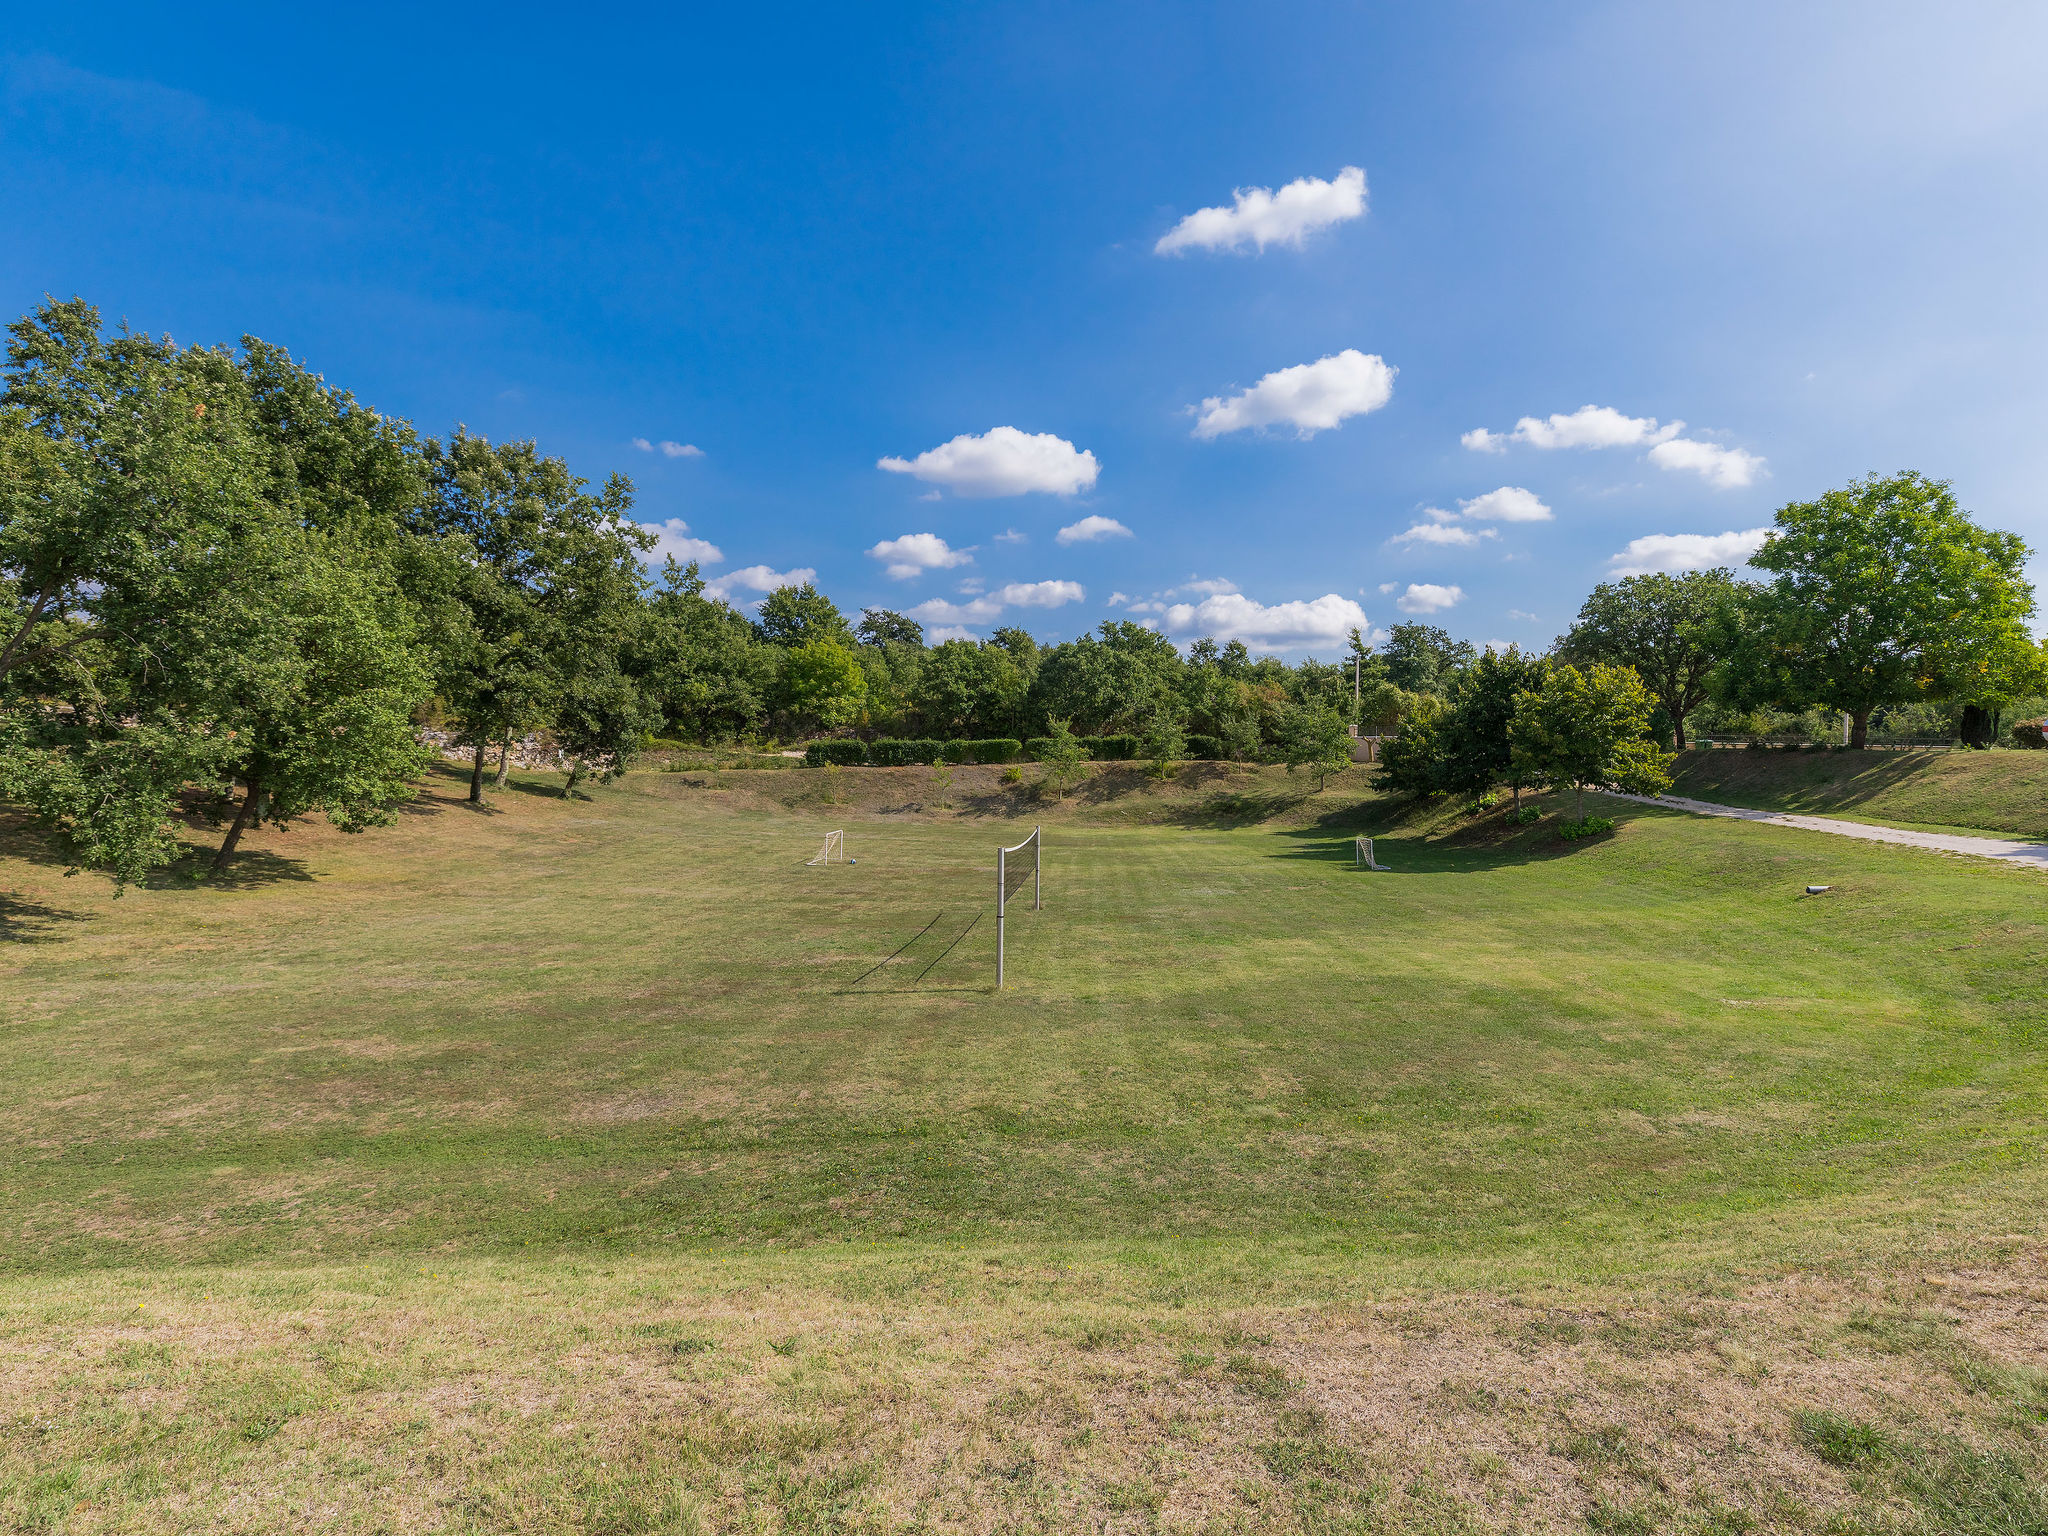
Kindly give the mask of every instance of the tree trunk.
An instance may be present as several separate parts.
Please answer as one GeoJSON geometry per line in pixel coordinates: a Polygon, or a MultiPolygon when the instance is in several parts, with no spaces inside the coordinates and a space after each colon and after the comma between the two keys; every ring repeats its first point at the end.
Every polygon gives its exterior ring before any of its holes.
{"type": "Polygon", "coordinates": [[[1995,728],[1990,711],[1978,705],[1967,705],[1962,710],[1959,728],[1960,739],[1968,747],[1981,750],[1990,747],[1995,735],[1995,728]]]}
{"type": "Polygon", "coordinates": [[[499,757],[495,783],[496,789],[503,790],[507,784],[509,769],[509,749],[512,734],[508,731],[500,743],[499,757]]]}
{"type": "Polygon", "coordinates": [[[571,798],[576,785],[582,773],[583,765],[580,759],[572,761],[569,771],[569,775],[562,793],[563,798],[571,798]]]}
{"type": "Polygon", "coordinates": [[[1863,749],[1867,747],[1869,718],[1871,711],[1867,707],[1859,712],[1852,712],[1851,717],[1851,727],[1849,745],[1854,749],[1863,749]]]}
{"type": "Polygon", "coordinates": [[[1684,717],[1680,715],[1674,715],[1674,746],[1676,751],[1682,752],[1687,749],[1687,742],[1684,717]]]}
{"type": "Polygon", "coordinates": [[[1511,784],[1513,814],[1518,818],[1520,810],[1520,785],[1518,780],[1511,784]]]}
{"type": "Polygon", "coordinates": [[[468,803],[480,805],[483,801],[483,789],[482,784],[485,760],[485,745],[480,739],[474,747],[472,772],[468,794],[468,803]]]}
{"type": "Polygon", "coordinates": [[[252,811],[257,805],[262,792],[260,780],[252,777],[247,783],[244,799],[221,847],[212,862],[210,872],[217,875],[226,868],[234,855],[241,837],[251,818],[252,811]]]}
{"type": "Polygon", "coordinates": [[[1575,781],[1574,785],[1575,795],[1575,813],[1577,821],[1584,822],[1583,797],[1583,785],[1575,781]]]}

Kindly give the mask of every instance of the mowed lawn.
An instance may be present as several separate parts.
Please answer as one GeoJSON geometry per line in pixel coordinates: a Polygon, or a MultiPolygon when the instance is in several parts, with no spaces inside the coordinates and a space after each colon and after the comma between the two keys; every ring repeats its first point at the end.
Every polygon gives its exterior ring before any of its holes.
{"type": "MultiPolygon", "coordinates": [[[[1856,1293],[1920,1263],[2030,1264],[2042,1232],[2048,885],[2036,871],[1642,809],[1588,844],[1486,818],[1409,816],[1344,775],[1319,797],[1279,772],[1245,770],[1157,792],[1132,774],[1043,809],[973,769],[954,787],[903,774],[640,774],[571,803],[524,783],[473,812],[446,778],[399,827],[347,839],[317,827],[267,837],[224,888],[167,880],[117,899],[16,831],[0,866],[0,1261],[19,1428],[145,1380],[167,1294],[183,1309],[157,1373],[186,1381],[187,1435],[161,1430],[158,1484],[135,1483],[148,1410],[17,1447],[1,1492],[51,1529],[190,1528],[890,1529],[926,1526],[1307,1529],[1324,1517],[1496,1521],[1485,1474],[1437,1470],[1428,1498],[1306,1400],[1316,1369],[1272,1354],[1305,1313],[1404,1297],[1454,1328],[1534,1287],[1582,1298],[1737,1293],[1802,1269],[1856,1293]],[[1202,1479],[1160,1471],[1170,1432],[1078,1441],[1005,1482],[907,1450],[908,1397],[891,1440],[869,1417],[877,1378],[846,1363],[831,1434],[672,1454],[564,1441],[529,1425],[440,1456],[422,1503],[382,1452],[333,1427],[287,1454],[347,1394],[262,1318],[281,1310],[406,1354],[432,1329],[498,1335],[475,1379],[553,1380],[592,1338],[667,1341],[661,1379],[731,1429],[742,1335],[769,1379],[857,1305],[949,1316],[962,1362],[917,1390],[1007,1379],[986,1354],[1106,1328],[1075,1370],[1150,1347],[1178,1391],[1208,1381],[1258,1423],[1211,1422],[1202,1479]],[[992,991],[994,848],[1045,822],[1045,910],[1012,905],[1008,990],[992,991]],[[252,1436],[243,1391],[273,1396],[284,1350],[300,1404],[252,1436]],[[844,826],[855,865],[803,866],[829,828],[844,826]],[[1257,1450],[1298,1441],[1333,1493],[1257,1450]],[[1375,831],[1385,875],[1350,868],[1351,833],[1375,831]],[[511,1326],[502,1309],[544,1293],[564,1310],[511,1326]],[[51,1350],[91,1337],[92,1368],[57,1369],[51,1350]],[[231,1362],[260,1334],[265,1387],[231,1362]],[[411,1321],[362,1333],[383,1297],[411,1321]],[[207,1493],[238,1468],[249,1503],[207,1493]],[[438,1303],[405,1289],[453,1276],[438,1303]]],[[[1629,1457],[1571,1458],[1547,1429],[1529,1442],[1561,1468],[1535,1514],[1683,1494],[1602,1490],[1629,1457]]],[[[1819,1480],[1850,1500],[1848,1473],[1811,1457],[1757,1485],[1819,1480]]],[[[425,1385],[372,1376],[434,1438],[425,1385]]],[[[1800,1454],[1777,1407],[1774,1457],[1800,1454]]],[[[1051,1392],[1043,1361],[1016,1377],[1051,1392]]]]}
{"type": "Polygon", "coordinates": [[[1384,876],[1352,871],[1343,827],[1200,824],[1199,801],[1162,823],[1105,825],[1057,814],[1047,835],[1044,912],[1012,911],[1009,991],[993,994],[993,852],[1029,822],[843,813],[855,865],[805,868],[834,808],[786,813],[646,775],[583,805],[513,793],[488,817],[447,803],[361,839],[293,833],[316,847],[236,889],[136,891],[118,901],[21,863],[8,876],[81,915],[23,920],[6,951],[6,1259],[11,1270],[343,1256],[424,1248],[1161,1237],[1342,1238],[1364,1253],[1509,1256],[1600,1268],[1612,1244],[1698,1243],[2005,1199],[2038,1150],[2047,1054],[2043,882],[2029,872],[1655,813],[1630,817],[1614,840],[1572,848],[1541,827],[1494,847],[1383,837],[1384,876]],[[930,924],[899,962],[859,978],[930,924]]]}

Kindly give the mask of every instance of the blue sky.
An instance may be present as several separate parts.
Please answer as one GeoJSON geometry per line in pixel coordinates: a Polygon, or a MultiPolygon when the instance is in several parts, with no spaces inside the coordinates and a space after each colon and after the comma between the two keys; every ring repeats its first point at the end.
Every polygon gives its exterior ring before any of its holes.
{"type": "Polygon", "coordinates": [[[1610,571],[1724,555],[1781,506],[1867,471],[1911,467],[1949,479],[1979,519],[2048,542],[2048,289],[2048,11],[2037,5],[1117,5],[489,9],[65,6],[10,23],[0,61],[0,282],[10,314],[52,291],[188,342],[261,335],[422,429],[537,438],[587,477],[629,472],[644,520],[717,549],[704,568],[742,602],[776,576],[809,569],[844,608],[887,605],[972,634],[1010,622],[1065,638],[1114,616],[1329,656],[1359,612],[1375,627],[1419,615],[1476,641],[1547,642],[1610,571]]]}

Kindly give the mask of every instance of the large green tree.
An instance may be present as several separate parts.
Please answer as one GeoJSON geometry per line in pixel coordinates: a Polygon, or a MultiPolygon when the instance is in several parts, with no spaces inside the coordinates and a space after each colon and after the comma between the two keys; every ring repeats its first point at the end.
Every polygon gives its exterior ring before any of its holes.
{"type": "Polygon", "coordinates": [[[1633,669],[1596,662],[1584,670],[1567,664],[1546,668],[1538,686],[1517,695],[1511,726],[1513,770],[1525,781],[1574,790],[1576,814],[1583,820],[1583,789],[1587,786],[1656,795],[1669,786],[1670,754],[1662,752],[1648,736],[1654,700],[1633,669]]]}
{"type": "Polygon", "coordinates": [[[2033,611],[2033,591],[2021,572],[2029,550],[2017,535],[1984,529],[1959,508],[1948,484],[1911,472],[1867,477],[1809,502],[1789,504],[1777,513],[1773,532],[1750,562],[1772,578],[1746,599],[1718,686],[1732,702],[1800,708],[1819,704],[1849,715],[1852,747],[1867,745],[1869,720],[1878,709],[1925,698],[1969,698],[1982,680],[2023,672],[2036,648],[2026,625],[2033,611]]]}
{"type": "Polygon", "coordinates": [[[1518,809],[1521,789],[1530,781],[1525,766],[1515,762],[1512,729],[1520,695],[1541,689],[1550,664],[1546,658],[1524,654],[1512,645],[1503,651],[1486,651],[1460,676],[1447,709],[1442,711],[1433,739],[1440,758],[1435,774],[1435,785],[1444,792],[1483,794],[1499,783],[1509,783],[1518,809]]]}
{"type": "Polygon", "coordinates": [[[1716,569],[1679,574],[1655,573],[1636,575],[1595,586],[1558,649],[1560,659],[1577,665],[1601,662],[1633,668],[1672,723],[1676,748],[1686,749],[1686,718],[1708,700],[1711,674],[1727,649],[1737,590],[1731,570],[1716,569]]]}
{"type": "Polygon", "coordinates": [[[633,638],[629,669],[662,714],[664,729],[686,739],[705,742],[731,739],[757,729],[766,719],[776,668],[773,651],[759,643],[750,622],[727,602],[706,595],[704,580],[695,562],[683,567],[670,557],[633,638]]]}
{"type": "MultiPolygon", "coordinates": [[[[457,539],[467,554],[452,593],[465,610],[464,639],[445,666],[444,691],[461,725],[460,740],[472,749],[471,801],[482,801],[485,758],[493,743],[503,749],[515,735],[556,723],[577,693],[574,716],[585,723],[646,717],[638,708],[621,713],[620,702],[644,584],[639,559],[652,540],[630,519],[631,483],[614,475],[598,493],[530,440],[495,444],[460,427],[448,442],[423,445],[432,490],[422,522],[433,535],[457,539]]],[[[574,760],[603,758],[605,733],[580,732],[574,760]]]]}
{"type": "Polygon", "coordinates": [[[924,730],[938,737],[986,737],[1017,731],[1026,688],[1025,678],[1008,649],[995,644],[951,639],[927,651],[910,696],[924,730]]]}
{"type": "Polygon", "coordinates": [[[1447,694],[1454,677],[1476,659],[1476,649],[1470,642],[1454,640],[1442,628],[1418,623],[1393,624],[1380,654],[1391,682],[1409,693],[1447,694]]]}

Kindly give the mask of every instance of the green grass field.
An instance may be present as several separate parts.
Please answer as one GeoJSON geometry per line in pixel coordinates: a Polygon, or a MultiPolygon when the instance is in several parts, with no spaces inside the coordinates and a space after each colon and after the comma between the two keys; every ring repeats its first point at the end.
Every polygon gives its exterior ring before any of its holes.
{"type": "Polygon", "coordinates": [[[1164,788],[1112,769],[1053,806],[981,769],[639,774],[570,803],[525,780],[476,813],[443,778],[399,827],[347,839],[317,826],[262,838],[226,886],[166,880],[116,900],[17,828],[0,848],[0,1027],[4,1027],[0,1522],[24,1530],[1894,1530],[2048,1531],[2038,1487],[2048,1392],[2042,1319],[2043,885],[2037,872],[1644,809],[1595,842],[1378,800],[1348,773],[1319,795],[1279,771],[1203,766],[1164,788]],[[1009,991],[991,992],[993,852],[1045,823],[1047,909],[1012,913],[1009,991]],[[803,867],[829,827],[845,827],[855,866],[803,867]],[[1386,876],[1348,868],[1353,832],[1375,832],[1386,876]]]}

